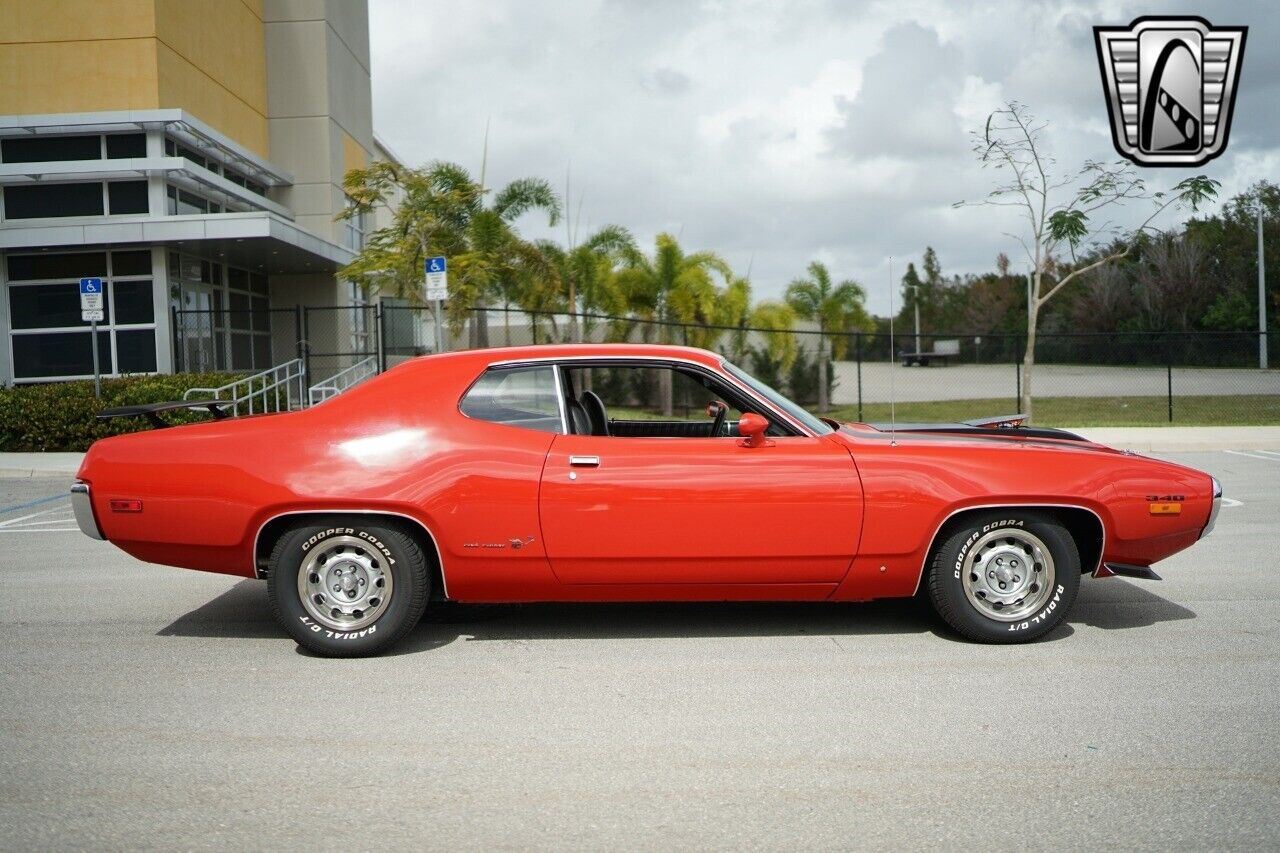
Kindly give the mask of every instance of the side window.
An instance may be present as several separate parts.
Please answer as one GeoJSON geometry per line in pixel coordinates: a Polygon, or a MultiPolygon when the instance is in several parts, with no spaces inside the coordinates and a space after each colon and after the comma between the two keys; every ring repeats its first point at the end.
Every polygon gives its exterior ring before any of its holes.
{"type": "Polygon", "coordinates": [[[735,436],[737,422],[742,413],[732,397],[706,376],[662,365],[613,365],[594,367],[571,367],[566,369],[571,393],[568,403],[572,432],[621,437],[707,438],[735,436]],[[717,421],[708,414],[708,404],[714,401],[726,403],[725,416],[719,421],[719,432],[713,432],[717,421]]]}
{"type": "Polygon", "coordinates": [[[460,405],[461,412],[471,418],[547,432],[561,433],[561,422],[556,384],[553,367],[533,367],[491,368],[465,394],[460,405]]]}

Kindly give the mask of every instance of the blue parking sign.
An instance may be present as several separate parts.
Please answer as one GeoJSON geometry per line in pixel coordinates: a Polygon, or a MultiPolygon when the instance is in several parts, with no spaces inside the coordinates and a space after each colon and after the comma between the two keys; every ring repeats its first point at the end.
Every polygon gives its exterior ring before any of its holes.
{"type": "Polygon", "coordinates": [[[102,294],[102,282],[101,278],[93,277],[79,279],[80,294],[102,294]]]}
{"type": "Polygon", "coordinates": [[[447,259],[443,256],[430,257],[426,261],[426,273],[447,273],[447,259]]]}

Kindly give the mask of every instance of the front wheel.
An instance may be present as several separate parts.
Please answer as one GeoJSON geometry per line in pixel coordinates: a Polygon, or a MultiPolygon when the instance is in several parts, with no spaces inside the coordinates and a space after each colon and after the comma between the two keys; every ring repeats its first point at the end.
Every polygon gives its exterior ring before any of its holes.
{"type": "Polygon", "coordinates": [[[284,533],[271,553],[267,588],[272,611],[282,626],[300,645],[318,654],[333,657],[352,657],[376,654],[400,640],[422,617],[428,597],[429,578],[425,556],[416,541],[396,527],[381,521],[370,523],[353,518],[338,517],[301,523],[284,533]]]}
{"type": "Polygon", "coordinates": [[[1062,622],[1075,599],[1081,582],[1080,562],[1077,547],[1069,532],[1051,515],[1036,511],[1013,509],[971,514],[952,527],[932,556],[928,587],[931,602],[942,619],[967,639],[990,643],[1018,643],[1040,638],[1062,622]]]}

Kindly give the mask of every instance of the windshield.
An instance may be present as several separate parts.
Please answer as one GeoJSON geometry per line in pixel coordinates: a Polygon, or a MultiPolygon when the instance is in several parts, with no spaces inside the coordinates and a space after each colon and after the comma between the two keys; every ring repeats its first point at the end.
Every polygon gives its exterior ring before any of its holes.
{"type": "Polygon", "coordinates": [[[722,365],[725,370],[792,417],[818,435],[824,435],[835,431],[832,427],[787,398],[783,395],[730,362],[723,360],[722,365]]]}

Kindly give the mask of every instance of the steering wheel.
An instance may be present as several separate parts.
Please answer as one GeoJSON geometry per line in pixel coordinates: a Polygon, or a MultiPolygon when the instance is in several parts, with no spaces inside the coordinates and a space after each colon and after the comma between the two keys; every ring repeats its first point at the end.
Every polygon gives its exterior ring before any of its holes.
{"type": "Polygon", "coordinates": [[[717,400],[712,400],[707,405],[706,411],[707,416],[714,419],[711,431],[711,437],[721,437],[728,409],[724,402],[717,400]]]}

